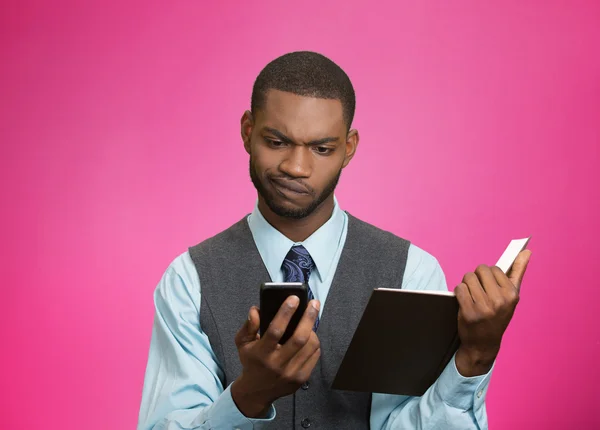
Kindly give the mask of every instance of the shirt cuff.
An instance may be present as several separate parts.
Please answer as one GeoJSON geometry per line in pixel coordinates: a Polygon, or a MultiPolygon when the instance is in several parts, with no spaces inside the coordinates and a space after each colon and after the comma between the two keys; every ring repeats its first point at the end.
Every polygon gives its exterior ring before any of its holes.
{"type": "Polygon", "coordinates": [[[436,389],[443,402],[452,407],[463,410],[475,409],[479,409],[485,400],[491,376],[495,363],[487,374],[470,377],[466,377],[460,374],[457,369],[454,355],[438,379],[436,385],[436,389]]]}
{"type": "Polygon", "coordinates": [[[223,392],[211,408],[210,414],[206,423],[211,429],[218,430],[245,430],[262,429],[276,417],[276,411],[272,404],[266,418],[255,419],[246,417],[242,414],[233,400],[230,392],[231,384],[223,392]]]}

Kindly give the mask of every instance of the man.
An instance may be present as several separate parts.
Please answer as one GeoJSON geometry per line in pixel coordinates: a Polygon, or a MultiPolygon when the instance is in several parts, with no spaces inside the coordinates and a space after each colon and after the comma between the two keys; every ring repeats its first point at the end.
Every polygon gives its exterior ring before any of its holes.
{"type": "Polygon", "coordinates": [[[479,265],[474,273],[467,273],[455,290],[460,309],[458,319],[461,346],[437,381],[420,397],[334,391],[330,385],[374,285],[412,289],[447,290],[445,277],[436,259],[410,242],[363,222],[341,210],[333,193],[343,168],[351,162],[359,142],[358,132],[351,127],[355,106],[354,90],[348,76],[328,58],[313,52],[294,52],[275,59],[261,71],[253,87],[251,108],[241,118],[241,136],[250,160],[250,176],[259,196],[253,212],[227,230],[190,249],[172,262],[155,291],[156,312],[139,420],[139,429],[282,429],[305,428],[342,429],[454,429],[487,428],[485,396],[502,337],[518,302],[520,284],[531,253],[523,250],[515,263],[509,278],[498,268],[479,265]],[[309,283],[311,300],[294,335],[282,346],[278,342],[299,302],[295,296],[288,299],[262,337],[258,334],[260,319],[257,307],[260,282],[300,280],[309,283]],[[287,270],[304,258],[303,270],[295,274],[287,270]]]}

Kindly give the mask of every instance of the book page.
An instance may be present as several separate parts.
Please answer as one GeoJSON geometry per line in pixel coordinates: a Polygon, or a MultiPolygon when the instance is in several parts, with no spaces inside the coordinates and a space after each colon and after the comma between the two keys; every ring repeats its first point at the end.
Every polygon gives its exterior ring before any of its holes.
{"type": "Polygon", "coordinates": [[[382,288],[377,288],[376,290],[390,291],[399,292],[404,292],[417,293],[428,294],[439,295],[450,296],[454,296],[454,292],[449,291],[435,290],[406,290],[402,289],[382,288]]]}
{"type": "MultiPolygon", "coordinates": [[[[511,241],[496,264],[505,274],[509,271],[518,255],[527,245],[531,237],[520,239],[515,239],[511,241]]],[[[401,292],[407,292],[428,294],[453,296],[455,292],[451,291],[421,290],[407,290],[387,288],[375,288],[379,290],[401,292]]]]}
{"type": "Polygon", "coordinates": [[[512,240],[496,264],[505,274],[509,271],[517,257],[520,252],[525,248],[529,241],[532,236],[522,239],[518,239],[512,240]]]}

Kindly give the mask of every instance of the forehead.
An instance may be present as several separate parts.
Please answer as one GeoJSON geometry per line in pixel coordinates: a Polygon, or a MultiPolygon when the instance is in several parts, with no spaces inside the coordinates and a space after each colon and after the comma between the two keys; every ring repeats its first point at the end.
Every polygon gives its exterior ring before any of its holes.
{"type": "Polygon", "coordinates": [[[326,99],[304,96],[272,89],[267,91],[263,108],[256,115],[256,120],[263,126],[271,127],[290,135],[295,135],[299,137],[316,137],[341,133],[345,128],[342,105],[340,101],[335,99],[326,99]]]}

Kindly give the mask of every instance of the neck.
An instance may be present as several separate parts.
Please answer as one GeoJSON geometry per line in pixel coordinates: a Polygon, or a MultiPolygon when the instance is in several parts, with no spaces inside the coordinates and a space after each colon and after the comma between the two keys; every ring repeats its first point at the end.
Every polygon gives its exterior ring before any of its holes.
{"type": "Polygon", "coordinates": [[[261,196],[259,196],[258,208],[265,219],[276,229],[293,242],[301,242],[305,240],[309,237],[324,224],[328,221],[332,214],[334,206],[333,194],[324,201],[309,215],[301,219],[297,219],[279,216],[272,211],[261,196]]]}

